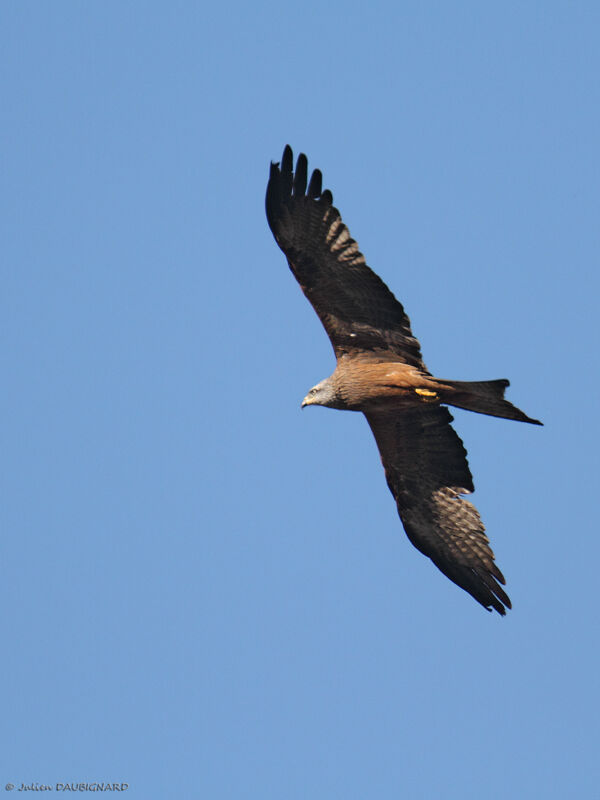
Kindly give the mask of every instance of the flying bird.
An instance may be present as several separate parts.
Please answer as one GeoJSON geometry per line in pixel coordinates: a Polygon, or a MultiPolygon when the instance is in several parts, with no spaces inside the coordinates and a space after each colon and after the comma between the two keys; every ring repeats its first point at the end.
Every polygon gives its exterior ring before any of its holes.
{"type": "Polygon", "coordinates": [[[308,182],[308,158],[301,153],[293,171],[293,152],[287,145],[280,163],[271,163],[266,199],[267,222],[297,281],[319,317],[331,341],[338,364],[332,375],[311,388],[301,406],[316,405],[363,412],[375,437],[389,486],[405,530],[412,544],[432,561],[444,574],[486,608],[504,615],[512,603],[502,587],[506,580],[497,565],[477,509],[462,496],[475,491],[465,449],[452,424],[448,405],[484,414],[541,425],[504,399],[507,379],[469,382],[435,378],[427,369],[403,307],[381,279],[369,267],[334,205],[331,191],[322,189],[322,173],[316,168],[308,182]]]}

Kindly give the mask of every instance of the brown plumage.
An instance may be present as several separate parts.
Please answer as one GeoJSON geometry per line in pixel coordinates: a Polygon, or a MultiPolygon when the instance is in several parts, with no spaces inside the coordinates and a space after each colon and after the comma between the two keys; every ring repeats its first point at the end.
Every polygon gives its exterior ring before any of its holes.
{"type": "Polygon", "coordinates": [[[272,162],[266,197],[268,223],[295,276],[329,335],[338,362],[334,374],[311,389],[301,405],[318,405],[364,412],[378,445],[388,483],[408,537],[445,574],[487,608],[503,614],[512,605],[502,586],[506,582],[496,563],[477,509],[462,496],[475,490],[463,444],[450,424],[453,418],[443,403],[484,414],[539,424],[503,398],[508,380],[471,382],[437,379],[428,372],[404,309],[384,283],[368,266],[334,205],[330,190],[323,191],[321,171],[315,169],[308,183],[307,158],[301,153],[294,173],[292,149],[286,145],[280,165],[272,162]]]}

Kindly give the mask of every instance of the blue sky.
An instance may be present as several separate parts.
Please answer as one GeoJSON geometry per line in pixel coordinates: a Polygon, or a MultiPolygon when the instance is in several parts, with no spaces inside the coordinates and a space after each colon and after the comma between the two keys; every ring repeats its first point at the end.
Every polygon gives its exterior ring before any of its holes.
{"type": "Polygon", "coordinates": [[[128,782],[128,798],[420,798],[591,797],[598,794],[597,449],[600,57],[597,3],[277,3],[29,2],[2,3],[2,161],[1,426],[2,700],[0,783],[128,782]],[[487,613],[415,550],[404,536],[369,429],[360,415],[299,407],[306,390],[333,370],[332,348],[267,229],[263,205],[269,160],[278,160],[287,141],[318,167],[367,259],[405,305],[431,372],[455,379],[510,378],[509,399],[546,425],[540,428],[455,411],[456,428],[467,447],[481,513],[515,607],[505,620],[487,613]]]}

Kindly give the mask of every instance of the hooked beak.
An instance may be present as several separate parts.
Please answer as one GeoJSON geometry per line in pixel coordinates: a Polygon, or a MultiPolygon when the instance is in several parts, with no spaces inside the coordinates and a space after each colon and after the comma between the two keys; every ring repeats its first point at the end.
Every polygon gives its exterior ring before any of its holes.
{"type": "Polygon", "coordinates": [[[301,409],[305,408],[307,406],[312,404],[311,400],[309,399],[308,394],[303,400],[301,404],[301,409]]]}

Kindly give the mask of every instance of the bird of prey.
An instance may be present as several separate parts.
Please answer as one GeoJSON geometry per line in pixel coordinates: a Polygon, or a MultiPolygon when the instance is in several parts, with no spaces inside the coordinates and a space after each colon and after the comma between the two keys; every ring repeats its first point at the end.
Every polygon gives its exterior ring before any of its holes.
{"type": "Polygon", "coordinates": [[[368,265],[334,205],[331,191],[322,189],[322,173],[316,169],[308,182],[307,156],[299,155],[294,173],[292,149],[287,145],[280,163],[271,163],[266,199],[267,222],[297,281],[319,317],[333,345],[337,363],[332,375],[311,388],[301,406],[316,405],[363,412],[376,440],[390,490],[394,496],[405,531],[415,547],[431,559],[444,574],[486,608],[504,615],[512,603],[503,589],[505,579],[497,565],[477,509],[463,496],[475,490],[463,443],[454,430],[447,405],[494,416],[541,425],[503,398],[508,379],[470,382],[438,379],[427,370],[403,306],[368,265]]]}

